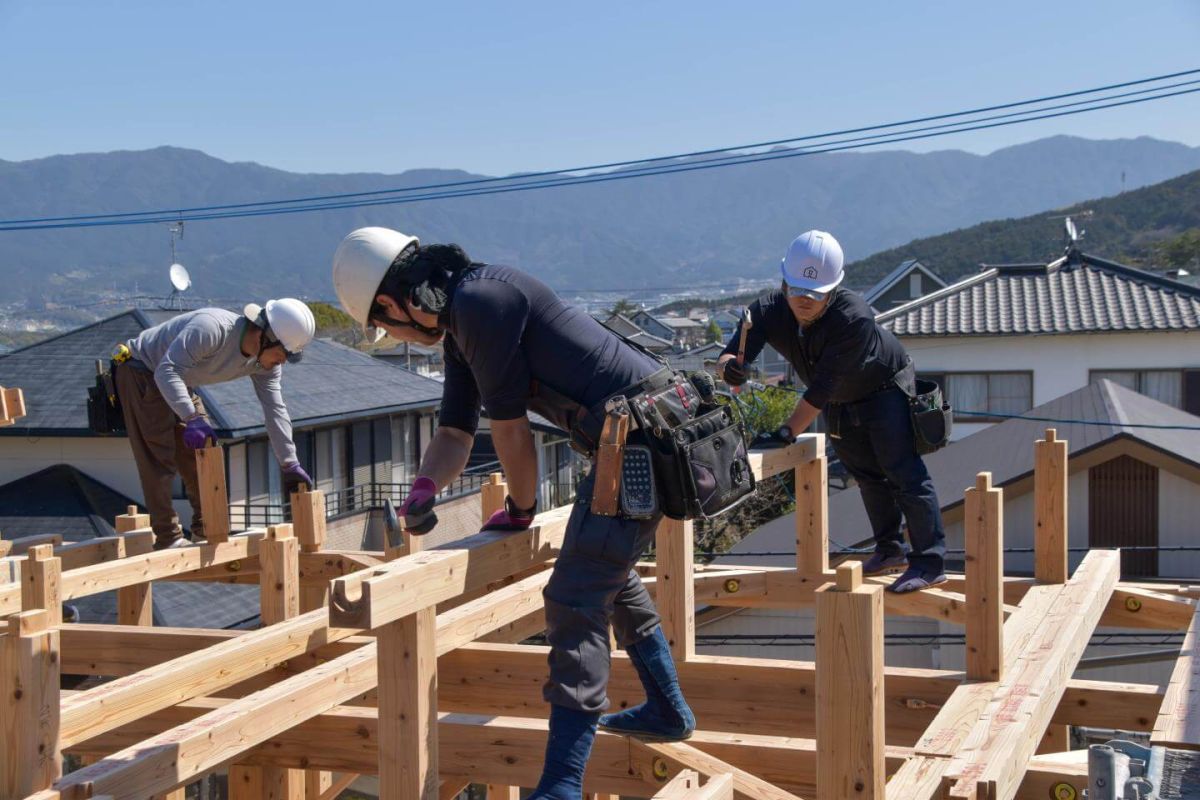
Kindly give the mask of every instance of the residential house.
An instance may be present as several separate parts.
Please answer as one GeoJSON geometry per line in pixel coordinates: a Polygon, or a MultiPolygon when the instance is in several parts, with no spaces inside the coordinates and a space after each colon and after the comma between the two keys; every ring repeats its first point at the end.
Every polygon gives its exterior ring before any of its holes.
{"type": "Polygon", "coordinates": [[[669,338],[663,338],[654,335],[642,329],[628,318],[621,315],[611,314],[602,320],[602,324],[619,335],[641,346],[654,353],[664,353],[673,349],[673,341],[669,338]]]}
{"type": "Polygon", "coordinates": [[[443,352],[441,345],[429,346],[404,342],[388,348],[371,352],[372,356],[396,366],[403,367],[426,377],[440,378],[444,372],[443,352]]]}
{"type": "Polygon", "coordinates": [[[902,262],[887,275],[863,293],[864,299],[877,313],[886,311],[946,287],[946,282],[932,270],[916,259],[910,259],[902,262]]]}
{"type": "Polygon", "coordinates": [[[678,349],[685,350],[704,344],[707,333],[707,323],[699,320],[686,317],[662,316],[655,316],[642,309],[628,319],[647,333],[670,342],[678,349]]]}
{"type": "MultiPolygon", "coordinates": [[[[1004,547],[1019,550],[1032,548],[1034,541],[1033,445],[1050,426],[1068,443],[1068,540],[1072,570],[1082,558],[1081,547],[1187,547],[1197,545],[1195,520],[1200,517],[1200,418],[1109,381],[1101,379],[1033,409],[1024,418],[1010,419],[985,429],[925,457],[941,505],[951,565],[961,569],[963,557],[963,494],[980,472],[991,472],[993,485],[1004,489],[1004,547]]],[[[792,513],[766,524],[740,542],[720,563],[789,566],[795,565],[795,520],[792,513]]],[[[1123,553],[1123,578],[1137,580],[1186,579],[1200,572],[1200,551],[1136,551],[1123,553]]],[[[812,631],[811,611],[745,610],[704,627],[705,635],[812,631]]],[[[872,532],[859,493],[852,489],[831,495],[828,507],[829,529],[833,548],[869,541],[872,532]]],[[[961,668],[962,646],[925,646],[889,647],[888,660],[896,665],[961,668]]],[[[921,635],[962,632],[956,626],[924,620],[888,619],[888,632],[921,635]]],[[[1150,665],[1136,665],[1086,677],[1162,683],[1170,673],[1150,665]]],[[[1032,552],[1008,552],[1005,557],[1006,575],[1033,574],[1032,552]]],[[[807,659],[791,647],[740,652],[726,647],[715,653],[807,659]]],[[[1103,654],[1114,654],[1114,647],[1104,647],[1103,654]]]]}
{"type": "Polygon", "coordinates": [[[912,356],[919,372],[940,382],[956,410],[955,438],[966,436],[1011,414],[1020,414],[1097,380],[1108,379],[1192,413],[1200,413],[1200,288],[1073,250],[1050,264],[987,266],[978,274],[880,315],[878,321],[898,336],[912,356]]]}

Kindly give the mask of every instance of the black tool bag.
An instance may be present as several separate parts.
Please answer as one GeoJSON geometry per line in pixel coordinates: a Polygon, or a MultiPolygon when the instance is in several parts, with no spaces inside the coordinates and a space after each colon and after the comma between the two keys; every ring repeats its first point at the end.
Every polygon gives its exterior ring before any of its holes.
{"type": "Polygon", "coordinates": [[[106,368],[101,360],[96,360],[97,373],[94,386],[88,388],[87,408],[89,429],[94,433],[100,435],[111,435],[124,433],[126,429],[121,402],[116,387],[114,375],[117,364],[111,360],[106,368]]]}
{"type": "Polygon", "coordinates": [[[943,447],[949,442],[952,430],[952,410],[950,405],[945,399],[939,385],[935,382],[923,379],[915,379],[913,393],[909,395],[909,406],[915,446],[918,452],[923,455],[935,452],[943,447]]]}
{"type": "Polygon", "coordinates": [[[667,387],[631,398],[629,405],[652,455],[663,513],[668,517],[683,520],[712,518],[736,506],[754,492],[755,483],[748,457],[743,426],[735,420],[730,408],[702,398],[686,375],[678,372],[667,387]]]}

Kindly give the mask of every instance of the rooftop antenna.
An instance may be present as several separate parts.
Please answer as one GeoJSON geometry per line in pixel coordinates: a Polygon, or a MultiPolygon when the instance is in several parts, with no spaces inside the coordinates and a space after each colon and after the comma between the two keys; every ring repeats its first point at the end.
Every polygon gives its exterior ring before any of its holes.
{"type": "Polygon", "coordinates": [[[191,280],[187,269],[177,261],[176,250],[176,238],[183,239],[184,223],[181,219],[180,221],[169,226],[170,237],[171,257],[172,262],[169,268],[169,279],[173,290],[164,303],[164,308],[169,309],[182,310],[183,303],[181,294],[191,288],[191,280]]]}

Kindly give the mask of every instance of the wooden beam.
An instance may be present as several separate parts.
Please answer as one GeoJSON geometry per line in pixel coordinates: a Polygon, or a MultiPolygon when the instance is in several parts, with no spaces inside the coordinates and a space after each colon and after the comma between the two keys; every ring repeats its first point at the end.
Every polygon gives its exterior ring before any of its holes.
{"type": "Polygon", "coordinates": [[[506,785],[494,784],[486,784],[486,800],[521,800],[521,791],[519,787],[506,785]]]}
{"type": "Polygon", "coordinates": [[[120,751],[59,781],[56,788],[64,794],[73,789],[97,794],[109,793],[117,800],[136,800],[172,787],[232,759],[247,750],[366,691],[375,684],[376,646],[368,645],[359,650],[223,706],[196,719],[120,751]]]}
{"type": "Polygon", "coordinates": [[[1069,576],[1068,557],[1068,466],[1069,458],[1067,441],[1057,439],[1055,428],[1046,428],[1044,439],[1035,442],[1034,490],[1035,522],[1035,577],[1041,583],[1064,583],[1069,576]]]}
{"type": "Polygon", "coordinates": [[[58,630],[51,625],[49,615],[45,610],[31,610],[9,617],[5,632],[0,637],[0,755],[0,798],[21,798],[50,786],[61,774],[61,753],[59,745],[59,720],[60,644],[58,630]]]}
{"type": "Polygon", "coordinates": [[[492,514],[504,508],[505,500],[507,493],[507,484],[502,473],[498,472],[489,473],[487,481],[480,486],[481,524],[487,523],[492,514]]]}
{"type": "Polygon", "coordinates": [[[1200,751],[1200,609],[1194,615],[1166,690],[1151,738],[1151,743],[1156,746],[1200,751]]]}
{"type": "Polygon", "coordinates": [[[682,769],[690,769],[709,779],[726,774],[733,775],[733,796],[739,800],[801,800],[793,794],[749,772],[729,764],[710,754],[684,743],[671,743],[659,744],[642,742],[629,738],[629,750],[634,772],[641,775],[651,787],[661,786],[670,775],[682,769]]]}
{"type": "Polygon", "coordinates": [[[149,514],[139,513],[137,505],[128,505],[126,514],[118,515],[115,517],[114,526],[115,531],[119,534],[123,534],[139,530],[149,529],[151,525],[149,514]]]}
{"type": "Polygon", "coordinates": [[[538,516],[532,529],[516,532],[488,531],[406,557],[334,581],[330,603],[330,622],[335,626],[374,629],[437,603],[549,559],[557,553],[571,508],[559,508],[538,516]]]}
{"type": "Polygon", "coordinates": [[[19,419],[26,415],[25,399],[21,388],[11,387],[0,387],[0,427],[12,425],[19,419]]]}
{"type": "Polygon", "coordinates": [[[63,545],[62,535],[58,534],[43,534],[9,540],[10,548],[10,555],[15,556],[21,556],[26,555],[31,548],[42,545],[50,545],[56,547],[63,545]]]}
{"type": "Polygon", "coordinates": [[[797,465],[795,471],[796,506],[795,511],[797,570],[802,574],[825,574],[829,569],[828,498],[827,460],[824,454],[824,434],[816,434],[819,438],[819,455],[797,465]]]}
{"type": "Polygon", "coordinates": [[[798,436],[795,443],[783,448],[775,448],[764,450],[751,450],[748,454],[751,467],[757,479],[763,480],[793,469],[802,464],[824,454],[824,434],[803,434],[798,436]]]}
{"type": "MultiPolygon", "coordinates": [[[[127,514],[116,517],[115,522],[116,531],[124,535],[116,538],[116,559],[148,553],[153,549],[154,534],[149,528],[149,514],[137,514],[137,506],[130,506],[127,514]]],[[[153,625],[153,604],[152,583],[146,582],[117,589],[118,611],[118,623],[127,625],[148,626],[153,625]]]]}
{"type": "Polygon", "coordinates": [[[964,515],[966,552],[965,567],[967,612],[965,630],[967,679],[977,681],[999,681],[1003,674],[1003,490],[992,487],[990,472],[980,472],[975,486],[966,490],[964,515]]]}
{"type": "Polygon", "coordinates": [[[299,541],[301,553],[318,553],[324,548],[326,537],[326,508],[324,492],[318,490],[302,490],[291,494],[292,523],[296,537],[299,541]]]}
{"type": "Polygon", "coordinates": [[[47,624],[52,627],[62,626],[61,567],[61,560],[53,554],[53,545],[43,544],[29,548],[22,576],[22,605],[24,610],[44,610],[47,614],[47,624]]]}
{"type": "Polygon", "coordinates": [[[1061,588],[1058,584],[1035,587],[1022,603],[1029,601],[1035,592],[1054,597],[1054,602],[1019,648],[1011,666],[1006,665],[1005,676],[991,694],[985,711],[977,720],[952,761],[942,781],[948,799],[1010,800],[1015,797],[1025,772],[1037,746],[1048,727],[1068,681],[1102,615],[1104,607],[1120,577],[1120,556],[1118,551],[1093,551],[1085,558],[1073,578],[1061,588]]]}
{"type": "Polygon", "coordinates": [[[210,544],[217,544],[225,542],[229,539],[230,527],[228,496],[226,481],[224,451],[220,445],[210,445],[194,451],[195,455],[201,508],[203,516],[205,537],[210,544]]]}
{"type": "Polygon", "coordinates": [[[884,755],[883,587],[862,584],[862,563],[854,562],[838,566],[836,583],[828,584],[817,591],[816,644],[816,727],[818,746],[817,777],[817,800],[883,800],[886,777],[884,755]]]}
{"type": "Polygon", "coordinates": [[[657,565],[655,601],[672,655],[677,663],[695,657],[695,598],[693,568],[694,560],[694,524],[690,521],[681,521],[664,517],[656,528],[656,561],[657,565]]]}

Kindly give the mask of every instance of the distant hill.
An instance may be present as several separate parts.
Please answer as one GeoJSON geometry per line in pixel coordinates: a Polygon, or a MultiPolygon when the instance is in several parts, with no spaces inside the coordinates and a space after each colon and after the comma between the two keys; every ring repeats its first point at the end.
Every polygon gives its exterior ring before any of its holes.
{"type": "Polygon", "coordinates": [[[905,259],[918,258],[950,282],[978,271],[980,263],[1047,263],[1062,253],[1065,242],[1062,215],[1072,215],[1079,229],[1085,231],[1080,249],[1134,266],[1185,266],[1200,241],[1200,170],[1161,183],[1106,198],[1087,201],[1017,219],[994,220],[937,236],[915,240],[905,245],[883,251],[847,266],[855,285],[871,285],[905,259]]]}
{"type": "MultiPolygon", "coordinates": [[[[425,241],[458,241],[477,259],[523,266],[561,290],[685,286],[771,272],[787,242],[804,228],[819,227],[836,232],[851,259],[990,219],[1016,217],[1154,183],[1200,168],[1200,149],[1146,138],[1106,141],[1055,136],[980,156],[954,150],[920,154],[898,151],[834,153],[667,176],[484,197],[284,216],[188,223],[178,257],[192,271],[194,296],[236,300],[285,294],[332,298],[328,262],[337,242],[352,228],[369,224],[387,225],[420,235],[425,241]]],[[[367,191],[481,177],[454,170],[417,170],[400,174],[295,174],[250,163],[228,163],[196,151],[165,147],[147,151],[59,156],[23,162],[0,162],[0,219],[105,213],[367,191]]],[[[166,294],[169,255],[166,225],[0,234],[0,304],[21,301],[86,307],[112,295],[166,294]]],[[[1053,244],[1053,232],[1037,239],[1053,244]]]]}

